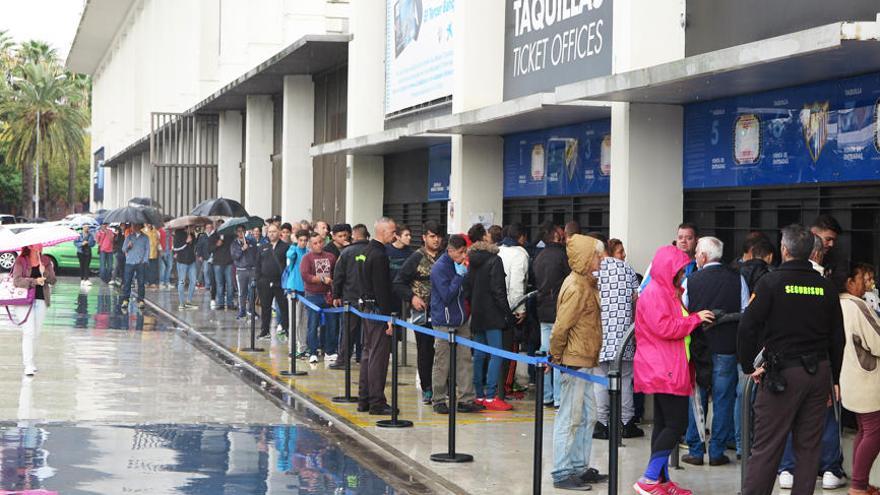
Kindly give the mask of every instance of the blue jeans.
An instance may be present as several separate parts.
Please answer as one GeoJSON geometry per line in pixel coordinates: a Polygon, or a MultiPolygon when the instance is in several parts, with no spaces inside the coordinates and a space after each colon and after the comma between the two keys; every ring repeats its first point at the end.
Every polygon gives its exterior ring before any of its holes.
{"type": "Polygon", "coordinates": [[[99,276],[105,283],[110,281],[112,276],[113,270],[114,253],[110,252],[100,252],[99,257],[100,268],[99,269],[99,276]]]}
{"type": "MultiPolygon", "coordinates": [[[[498,379],[503,359],[498,356],[492,354],[489,358],[488,371],[485,371],[485,362],[487,358],[487,353],[478,350],[474,350],[473,362],[474,366],[474,376],[473,380],[476,398],[494,399],[496,396],[498,379]]],[[[473,336],[473,340],[480,343],[488,345],[495,348],[502,349],[502,330],[498,329],[492,329],[479,332],[475,332],[473,336]]]]}
{"type": "MultiPolygon", "coordinates": [[[[717,459],[723,456],[726,448],[727,440],[732,437],[734,428],[734,410],[739,373],[737,367],[737,357],[733,354],[712,354],[713,371],[712,380],[713,415],[711,429],[711,436],[709,444],[709,459],[717,459]]],[[[691,406],[689,410],[689,423],[686,435],[690,455],[702,458],[704,454],[704,445],[701,441],[691,406]]],[[[708,395],[705,389],[701,388],[702,404],[704,412],[708,410],[708,395]]]]}
{"type": "Polygon", "coordinates": [[[172,270],[174,263],[173,256],[171,252],[166,251],[161,253],[159,258],[160,264],[160,283],[166,285],[170,284],[172,270]]]}
{"type": "MultiPolygon", "coordinates": [[[[551,474],[554,482],[560,482],[572,476],[582,474],[589,466],[593,432],[596,419],[595,396],[591,382],[563,373],[559,383],[560,393],[560,407],[554,420],[553,435],[553,448],[554,462],[551,474]]],[[[589,374],[591,369],[581,367],[578,371],[589,374]]]]}
{"type": "MultiPolygon", "coordinates": [[[[739,375],[736,398],[734,409],[734,428],[736,448],[737,455],[741,455],[742,451],[741,447],[742,443],[741,435],[742,429],[742,397],[746,383],[750,379],[749,376],[744,374],[740,365],[737,366],[739,375]]],[[[752,403],[753,405],[756,394],[753,393],[752,398],[752,403]]]]}
{"type": "Polygon", "coordinates": [[[179,301],[179,305],[183,305],[186,303],[191,303],[193,298],[196,282],[196,267],[194,263],[190,264],[177,263],[178,285],[177,283],[179,301]],[[189,285],[188,289],[185,288],[185,284],[187,277],[189,280],[189,285]]]}
{"type": "Polygon", "coordinates": [[[139,302],[144,300],[145,292],[145,273],[147,268],[147,264],[125,264],[125,268],[122,291],[122,300],[128,301],[131,295],[131,286],[134,279],[137,278],[138,288],[137,297],[139,302]]]}
{"type": "Polygon", "coordinates": [[[148,284],[154,285],[159,283],[160,262],[158,257],[153,259],[149,259],[148,262],[146,280],[148,284]]]}
{"type": "Polygon", "coordinates": [[[213,264],[207,261],[203,261],[202,264],[203,279],[204,285],[206,290],[210,291],[212,287],[214,278],[213,273],[213,264]]]}
{"type": "Polygon", "coordinates": [[[217,291],[216,302],[218,306],[224,305],[228,307],[234,307],[234,297],[232,285],[233,284],[232,275],[232,264],[228,265],[213,265],[214,282],[215,282],[217,291]]]}
{"type": "MultiPolygon", "coordinates": [[[[319,348],[323,349],[324,354],[337,354],[338,333],[338,323],[337,314],[325,314],[320,339],[319,337],[318,328],[321,323],[321,315],[313,310],[308,309],[308,322],[307,343],[310,354],[315,354],[319,348]]],[[[314,294],[306,293],[305,298],[311,303],[321,308],[328,308],[323,294],[314,294]]]]}
{"type": "MultiPolygon", "coordinates": [[[[838,431],[838,426],[833,407],[829,407],[827,410],[826,420],[821,444],[822,448],[819,470],[819,475],[829,471],[838,476],[843,472],[842,465],[843,459],[843,455],[840,448],[840,441],[838,431]]],[[[783,457],[777,472],[786,471],[793,472],[795,467],[796,461],[793,451],[791,434],[789,433],[783,457]]]]}
{"type": "MultiPolygon", "coordinates": [[[[552,373],[543,375],[544,385],[544,394],[543,401],[546,405],[551,402],[558,407],[560,404],[560,387],[555,385],[559,384],[561,379],[561,372],[557,369],[553,369],[552,373]]],[[[549,356],[550,343],[550,339],[553,323],[541,323],[541,346],[539,351],[549,356]]]]}

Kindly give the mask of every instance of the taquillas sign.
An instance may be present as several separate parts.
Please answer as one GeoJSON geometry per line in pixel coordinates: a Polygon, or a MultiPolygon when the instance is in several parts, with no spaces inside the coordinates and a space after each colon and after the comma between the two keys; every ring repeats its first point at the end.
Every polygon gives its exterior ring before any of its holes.
{"type": "Polygon", "coordinates": [[[612,21],[612,0],[508,0],[506,10],[504,95],[506,99],[549,90],[559,85],[611,73],[612,21]]]}

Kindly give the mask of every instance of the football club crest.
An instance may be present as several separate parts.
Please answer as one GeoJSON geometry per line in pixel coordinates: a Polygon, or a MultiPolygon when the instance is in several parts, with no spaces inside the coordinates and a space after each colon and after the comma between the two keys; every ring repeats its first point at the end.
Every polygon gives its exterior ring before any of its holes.
{"type": "Polygon", "coordinates": [[[801,112],[801,121],[804,139],[811,157],[814,163],[817,161],[827,141],[827,133],[828,113],[829,103],[827,101],[820,103],[817,102],[810,105],[806,105],[801,112]]]}

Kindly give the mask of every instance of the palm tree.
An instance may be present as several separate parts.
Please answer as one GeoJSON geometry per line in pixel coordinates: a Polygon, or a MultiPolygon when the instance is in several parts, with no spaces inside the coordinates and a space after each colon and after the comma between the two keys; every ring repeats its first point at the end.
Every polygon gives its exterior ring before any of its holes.
{"type": "MultiPolygon", "coordinates": [[[[32,163],[39,157],[42,163],[48,164],[49,160],[69,160],[72,155],[78,157],[82,151],[88,119],[81,106],[75,103],[81,101],[81,93],[78,94],[69,76],[61,71],[55,58],[54,63],[44,59],[39,60],[46,51],[37,50],[39,43],[23,44],[19,53],[24,61],[14,69],[11,83],[0,89],[0,120],[6,121],[6,126],[0,134],[0,141],[5,142],[7,147],[7,161],[21,165],[23,173],[23,198],[28,198],[32,194],[34,178],[32,163]],[[37,124],[39,120],[41,144],[37,150],[37,124]]],[[[23,207],[28,217],[33,215],[33,205],[28,200],[23,207]]]]}

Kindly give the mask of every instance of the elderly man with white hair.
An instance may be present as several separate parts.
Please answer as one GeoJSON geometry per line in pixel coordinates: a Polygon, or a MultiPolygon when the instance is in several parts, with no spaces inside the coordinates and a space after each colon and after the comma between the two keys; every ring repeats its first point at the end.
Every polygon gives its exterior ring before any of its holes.
{"type": "MultiPolygon", "coordinates": [[[[713,414],[710,439],[708,439],[709,463],[713,467],[728,464],[730,460],[724,453],[728,441],[734,439],[734,410],[739,373],[737,366],[737,322],[726,322],[695,330],[692,335],[693,340],[691,348],[692,359],[697,365],[697,378],[703,410],[707,411],[709,394],[712,398],[713,414]]],[[[723,243],[715,237],[708,236],[698,239],[695,257],[698,270],[689,277],[687,282],[688,288],[685,304],[690,313],[706,310],[740,313],[749,302],[749,290],[746,282],[739,272],[721,263],[723,252],[723,243]]],[[[689,448],[689,454],[683,457],[682,462],[701,466],[704,461],[705,444],[700,437],[699,427],[695,421],[692,406],[686,438],[689,448]]]]}

